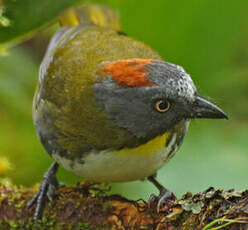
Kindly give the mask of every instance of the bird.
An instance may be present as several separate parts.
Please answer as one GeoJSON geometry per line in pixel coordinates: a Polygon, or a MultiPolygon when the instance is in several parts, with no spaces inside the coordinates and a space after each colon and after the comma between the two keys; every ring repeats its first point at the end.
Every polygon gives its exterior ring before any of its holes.
{"type": "Polygon", "coordinates": [[[159,54],[147,45],[142,42],[130,37],[121,31],[118,13],[108,7],[99,5],[89,5],[76,10],[71,8],[63,14],[59,19],[61,27],[51,39],[40,67],[38,84],[33,101],[33,120],[37,135],[44,148],[54,161],[44,176],[39,189],[28,205],[29,208],[35,204],[34,219],[38,220],[42,216],[42,212],[47,200],[53,201],[53,195],[59,185],[56,175],[57,171],[60,166],[87,180],[108,183],[134,181],[147,179],[155,185],[159,191],[157,198],[157,211],[166,199],[173,197],[173,193],[160,184],[156,178],[157,171],[171,159],[180,147],[187,132],[191,119],[205,118],[214,119],[228,118],[226,114],[218,107],[200,95],[191,77],[183,67],[163,60],[159,54]]]}

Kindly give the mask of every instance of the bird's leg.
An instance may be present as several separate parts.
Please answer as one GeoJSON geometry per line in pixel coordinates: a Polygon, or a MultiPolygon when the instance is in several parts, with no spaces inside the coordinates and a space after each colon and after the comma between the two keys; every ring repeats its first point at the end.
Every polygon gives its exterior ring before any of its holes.
{"type": "Polygon", "coordinates": [[[36,204],[35,211],[33,217],[35,222],[36,222],[41,218],[43,209],[46,203],[47,199],[50,201],[54,200],[53,199],[53,196],[55,192],[59,185],[57,180],[56,175],[58,168],[58,164],[55,162],[54,162],[47,171],[44,175],[43,178],[42,182],[39,189],[35,195],[32,199],[32,200],[28,202],[27,206],[30,207],[36,204]]]}
{"type": "Polygon", "coordinates": [[[165,202],[169,200],[175,200],[176,198],[175,194],[174,194],[168,190],[157,181],[155,177],[157,176],[155,175],[151,175],[153,176],[149,176],[148,179],[150,182],[154,184],[159,191],[160,192],[159,196],[152,194],[149,199],[148,206],[151,207],[151,204],[155,202],[157,202],[157,212],[159,213],[160,210],[165,202]]]}

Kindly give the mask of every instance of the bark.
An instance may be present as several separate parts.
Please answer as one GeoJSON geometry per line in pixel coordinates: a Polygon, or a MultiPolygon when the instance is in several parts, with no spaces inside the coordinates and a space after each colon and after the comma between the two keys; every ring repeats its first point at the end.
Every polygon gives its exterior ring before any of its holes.
{"type": "Polygon", "coordinates": [[[0,185],[0,229],[8,230],[9,229],[37,229],[56,230],[71,229],[75,230],[84,229],[102,229],[106,230],[125,229],[153,229],[158,230],[167,229],[171,230],[178,229],[186,230],[211,229],[248,229],[248,191],[243,191],[231,190],[227,191],[223,190],[216,190],[212,188],[194,195],[190,193],[185,194],[180,200],[168,200],[158,214],[156,210],[156,202],[150,208],[145,201],[132,201],[118,195],[107,195],[107,191],[103,190],[100,186],[87,183],[79,184],[75,187],[64,187],[57,190],[53,202],[47,203],[44,211],[42,219],[37,226],[33,223],[32,218],[34,208],[27,209],[26,204],[35,193],[35,188],[11,187],[11,188],[0,185]],[[206,226],[211,222],[213,226],[206,226]],[[218,226],[222,228],[214,228],[218,226]]]}

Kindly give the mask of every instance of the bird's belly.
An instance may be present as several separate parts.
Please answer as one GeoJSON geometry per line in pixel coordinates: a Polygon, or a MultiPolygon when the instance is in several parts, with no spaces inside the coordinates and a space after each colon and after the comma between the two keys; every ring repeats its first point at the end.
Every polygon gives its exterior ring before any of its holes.
{"type": "Polygon", "coordinates": [[[141,180],[157,172],[158,168],[159,170],[167,160],[172,153],[176,151],[175,142],[176,144],[176,133],[170,137],[170,140],[165,148],[165,141],[168,136],[162,135],[160,139],[155,140],[151,143],[146,144],[133,149],[127,149],[116,151],[110,151],[92,152],[90,153],[82,159],[78,159],[73,161],[53,153],[53,158],[62,166],[66,169],[86,179],[98,182],[121,182],[137,180],[141,180]]]}

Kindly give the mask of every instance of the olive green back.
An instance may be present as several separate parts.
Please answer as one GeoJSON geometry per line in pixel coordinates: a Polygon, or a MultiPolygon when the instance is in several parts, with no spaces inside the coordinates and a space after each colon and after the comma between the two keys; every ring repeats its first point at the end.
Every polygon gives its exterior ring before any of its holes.
{"type": "Polygon", "coordinates": [[[103,61],[108,61],[132,58],[147,58],[162,59],[159,55],[146,45],[133,39],[123,35],[113,30],[91,25],[80,25],[76,27],[66,29],[61,33],[54,36],[57,36],[49,47],[40,72],[40,89],[39,98],[50,103],[50,109],[46,109],[45,113],[49,117],[56,117],[54,122],[59,145],[63,148],[77,154],[90,146],[94,149],[117,149],[122,148],[131,142],[136,141],[132,135],[125,130],[121,129],[113,124],[108,118],[106,113],[100,109],[95,98],[93,86],[96,81],[96,73],[99,68],[99,64],[103,61]]]}

